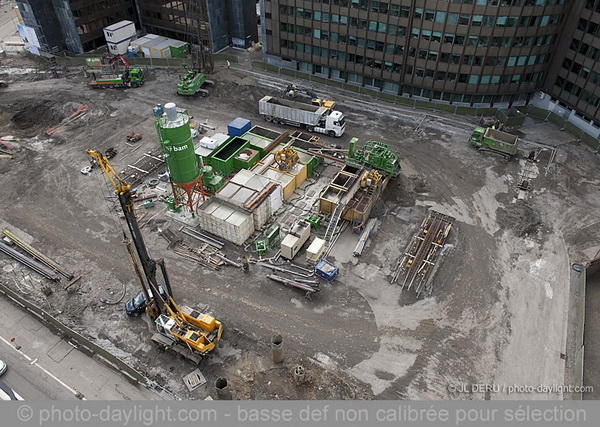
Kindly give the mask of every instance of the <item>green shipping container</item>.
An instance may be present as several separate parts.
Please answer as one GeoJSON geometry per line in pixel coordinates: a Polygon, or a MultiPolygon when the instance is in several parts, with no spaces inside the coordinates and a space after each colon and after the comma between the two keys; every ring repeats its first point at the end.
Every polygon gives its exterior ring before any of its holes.
{"type": "Polygon", "coordinates": [[[225,176],[229,175],[231,172],[235,170],[235,156],[248,145],[248,140],[238,137],[236,137],[229,140],[211,153],[211,157],[210,164],[214,171],[218,172],[225,176]]]}
{"type": "Polygon", "coordinates": [[[169,47],[172,59],[173,58],[184,58],[188,56],[190,52],[189,51],[189,44],[186,43],[178,46],[171,46],[169,47]]]}
{"type": "Polygon", "coordinates": [[[159,138],[162,151],[164,155],[166,164],[173,182],[177,184],[183,184],[191,182],[197,178],[200,172],[198,166],[197,159],[194,149],[188,115],[178,111],[176,120],[171,120],[165,116],[159,118],[156,123],[159,138]]]}

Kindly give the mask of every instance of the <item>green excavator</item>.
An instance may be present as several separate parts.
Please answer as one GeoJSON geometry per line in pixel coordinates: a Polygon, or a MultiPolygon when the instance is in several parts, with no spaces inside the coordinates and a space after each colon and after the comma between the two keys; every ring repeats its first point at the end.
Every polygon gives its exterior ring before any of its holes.
{"type": "Polygon", "coordinates": [[[180,81],[177,86],[177,94],[185,96],[193,96],[197,94],[203,97],[207,97],[209,93],[203,86],[211,87],[214,86],[214,82],[207,79],[205,74],[201,73],[199,69],[192,69],[187,66],[187,64],[182,64],[186,72],[183,76],[180,76],[180,81]]]}

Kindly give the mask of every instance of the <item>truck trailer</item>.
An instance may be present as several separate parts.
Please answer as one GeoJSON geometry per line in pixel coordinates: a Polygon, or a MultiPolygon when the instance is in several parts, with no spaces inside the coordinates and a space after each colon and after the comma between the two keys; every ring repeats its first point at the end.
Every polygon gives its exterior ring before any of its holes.
{"type": "Polygon", "coordinates": [[[97,76],[95,71],[87,74],[91,77],[91,81],[88,82],[88,85],[93,88],[111,89],[114,88],[137,88],[144,84],[144,73],[142,69],[137,67],[126,71],[120,75],[103,75],[97,76]]]}
{"type": "Polygon", "coordinates": [[[267,122],[271,122],[290,125],[299,127],[304,125],[308,131],[322,133],[331,136],[339,137],[343,135],[345,131],[345,116],[339,111],[334,111],[329,108],[308,104],[287,100],[280,99],[270,96],[265,96],[259,102],[259,113],[267,122]]]}
{"type": "Polygon", "coordinates": [[[491,128],[476,127],[469,139],[470,143],[475,146],[481,151],[501,156],[507,160],[509,160],[517,153],[518,141],[518,137],[514,135],[491,128]]]}

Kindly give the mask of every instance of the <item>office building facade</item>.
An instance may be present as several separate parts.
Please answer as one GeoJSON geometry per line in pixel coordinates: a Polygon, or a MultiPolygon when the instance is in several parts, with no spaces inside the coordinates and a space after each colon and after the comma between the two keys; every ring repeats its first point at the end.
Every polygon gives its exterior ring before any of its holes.
{"type": "Polygon", "coordinates": [[[113,23],[127,19],[138,23],[133,0],[17,0],[16,3],[24,25],[35,30],[42,51],[53,53],[58,53],[66,50],[78,54],[95,49],[106,44],[103,32],[103,28],[113,23]]]}
{"type": "Polygon", "coordinates": [[[589,123],[600,122],[600,91],[598,87],[600,68],[596,64],[600,47],[600,0],[375,0],[261,0],[263,29],[263,53],[265,62],[388,93],[460,105],[499,106],[520,105],[544,98],[580,112],[589,123]]]}

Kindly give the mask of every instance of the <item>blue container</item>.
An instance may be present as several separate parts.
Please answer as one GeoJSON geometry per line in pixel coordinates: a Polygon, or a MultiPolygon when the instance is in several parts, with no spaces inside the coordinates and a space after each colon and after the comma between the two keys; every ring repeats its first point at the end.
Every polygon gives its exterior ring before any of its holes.
{"type": "Polygon", "coordinates": [[[245,133],[249,131],[251,127],[251,121],[239,117],[234,120],[228,124],[228,135],[233,137],[236,136],[241,136],[245,133]]]}
{"type": "Polygon", "coordinates": [[[315,273],[320,277],[329,282],[335,279],[339,272],[339,267],[336,266],[324,259],[316,265],[315,269],[315,273]]]}

